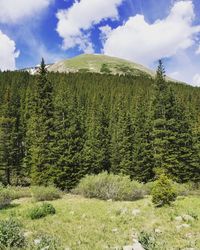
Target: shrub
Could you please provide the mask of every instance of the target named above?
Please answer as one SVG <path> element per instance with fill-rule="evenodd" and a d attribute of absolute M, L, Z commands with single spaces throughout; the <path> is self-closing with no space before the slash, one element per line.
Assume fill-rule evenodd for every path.
<path fill-rule="evenodd" d="M 102 73 L 110 74 L 111 72 L 111 70 L 110 70 L 108 65 L 106 64 L 102 64 L 100 71 Z"/>
<path fill-rule="evenodd" d="M 43 205 L 38 205 L 30 209 L 28 213 L 28 218 L 29 216 L 32 220 L 36 219 L 39 219 L 51 214 L 52 214 L 52 215 L 56 213 L 56 211 L 52 204 L 46 203 L 41 204 Z"/>
<path fill-rule="evenodd" d="M 61 192 L 56 188 L 52 186 L 47 187 L 41 186 L 35 186 L 31 188 L 33 198 L 37 201 L 49 201 L 53 200 L 58 199 L 61 197 Z"/>
<path fill-rule="evenodd" d="M 145 183 L 144 186 L 144 190 L 146 195 L 150 195 L 152 191 L 154 184 L 154 182 L 147 182 L 149 183 Z"/>
<path fill-rule="evenodd" d="M 175 182 L 173 182 L 173 186 L 175 189 L 177 193 L 177 195 L 182 196 L 187 196 L 190 192 L 190 188 L 188 184 L 182 184 Z M 145 194 L 150 195 L 155 184 L 155 182 L 149 182 L 145 184 L 144 185 Z"/>
<path fill-rule="evenodd" d="M 10 204 L 12 200 L 11 194 L 10 194 L 9 190 L 5 189 L 7 188 L 0 187 L 0 209 Z"/>
<path fill-rule="evenodd" d="M 155 235 L 147 232 L 142 231 L 139 236 L 138 239 L 140 243 L 143 247 L 146 250 L 155 250 L 156 248 L 156 240 L 154 236 Z"/>
<path fill-rule="evenodd" d="M 22 230 L 21 225 L 16 221 L 12 219 L 7 219 L 9 220 L 0 221 L 0 249 L 9 248 L 20 248 L 24 246 L 25 244 L 25 239 L 24 234 Z"/>
<path fill-rule="evenodd" d="M 174 182 L 173 185 L 175 189 L 178 196 L 185 196 L 189 195 L 190 189 L 189 185 L 187 184 L 182 184 Z"/>
<path fill-rule="evenodd" d="M 32 246 L 31 249 L 38 250 L 44 249 L 53 250 L 64 250 L 64 248 L 60 245 L 60 241 L 58 239 L 51 235 L 46 235 L 48 234 L 40 233 L 42 234 L 37 234 L 34 241 Z"/>
<path fill-rule="evenodd" d="M 177 195 L 176 190 L 174 187 L 173 183 L 165 174 L 161 174 L 158 180 L 156 181 L 155 182 L 151 193 L 152 195 L 152 200 L 155 205 L 158 206 L 170 205 L 172 202 L 176 200 Z"/>
<path fill-rule="evenodd" d="M 184 184 L 187 186 L 188 192 L 190 195 L 200 196 L 200 182 L 198 183 L 188 182 L 190 183 Z"/>
<path fill-rule="evenodd" d="M 188 215 L 189 215 L 195 219 L 195 220 L 199 220 L 199 216 L 196 212 L 190 211 L 189 210 Z"/>
<path fill-rule="evenodd" d="M 29 187 L 13 186 L 8 186 L 6 189 L 9 191 L 10 195 L 12 198 L 13 199 L 17 199 L 27 197 L 31 197 L 31 191 Z"/>
<path fill-rule="evenodd" d="M 44 211 L 45 211 L 47 215 L 50 214 L 55 214 L 56 212 L 56 211 L 52 204 L 48 203 L 43 203 L 43 207 L 42 205 Z"/>
<path fill-rule="evenodd" d="M 105 172 L 98 175 L 93 175 L 84 177 L 80 182 L 78 186 L 72 191 L 76 194 L 79 194 L 85 196 L 83 197 L 92 198 L 96 198 L 106 200 L 110 199 L 117 200 L 129 200 L 129 201 L 138 199 L 143 197 L 144 192 L 143 191 L 143 185 L 135 181 L 131 181 L 129 177 L 120 175 L 109 174 Z"/>

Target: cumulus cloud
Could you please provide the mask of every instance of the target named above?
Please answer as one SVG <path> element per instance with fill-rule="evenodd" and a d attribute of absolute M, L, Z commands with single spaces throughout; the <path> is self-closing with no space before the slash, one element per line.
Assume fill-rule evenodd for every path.
<path fill-rule="evenodd" d="M 4 34 L 0 31 L 0 69 L 3 70 L 13 70 L 16 68 L 15 64 L 15 60 L 19 55 L 19 51 L 16 51 L 16 49 L 15 42 L 8 37 L 8 36 Z"/>
<path fill-rule="evenodd" d="M 22 20 L 23 18 L 33 16 L 38 12 L 46 8 L 50 5 L 50 3 L 54 1 L 55 0 L 13 0 L 0 0 L 0 23 L 15 23 Z"/>
<path fill-rule="evenodd" d="M 29 30 L 24 30 L 25 34 L 28 34 L 29 39 L 30 40 L 26 41 L 26 50 L 27 48 L 26 54 L 28 54 L 31 59 L 30 62 L 30 66 L 39 64 L 42 58 L 44 58 L 46 63 L 54 63 L 63 59 L 66 59 L 66 54 L 62 52 L 64 51 L 59 51 L 55 50 L 55 48 L 50 49 L 46 47 L 44 43 L 43 43 L 35 37 L 34 33 Z"/>
<path fill-rule="evenodd" d="M 192 46 L 195 42 L 195 37 L 200 31 L 200 26 L 194 26 L 193 21 L 195 17 L 193 4 L 191 0 L 179 1 L 174 4 L 168 16 L 162 20 L 158 20 L 152 24 L 147 23 L 143 15 L 137 15 L 128 19 L 123 25 L 111 30 L 109 33 L 106 28 L 106 39 L 103 45 L 103 52 L 108 55 L 120 57 L 142 63 L 146 65 L 150 65 L 157 60 L 164 57 L 170 57 L 174 55 L 180 50 L 184 50 Z"/>
<path fill-rule="evenodd" d="M 118 19 L 118 11 L 117 7 L 121 4 L 123 0 L 108 0 L 104 1 L 100 0 L 84 0 L 80 1 L 76 1 L 71 8 L 64 10 L 59 10 L 57 14 L 58 22 L 57 27 L 57 31 L 61 38 L 63 38 L 63 49 L 68 49 L 73 47 L 78 46 L 80 50 L 92 52 L 92 44 L 88 35 L 88 31 L 92 26 L 101 22 L 101 21 L 109 18 L 114 19 Z"/>
<path fill-rule="evenodd" d="M 200 87 L 200 74 L 195 74 L 193 78 L 193 86 L 195 86 Z"/>
<path fill-rule="evenodd" d="M 108 25 L 103 26 L 99 27 L 99 29 L 101 32 L 100 38 L 103 43 L 105 43 L 107 39 L 107 36 L 108 38 L 111 32 L 112 32 L 112 28 Z"/>
<path fill-rule="evenodd" d="M 197 50 L 196 49 L 196 54 L 199 55 L 200 55 L 200 44 Z"/>

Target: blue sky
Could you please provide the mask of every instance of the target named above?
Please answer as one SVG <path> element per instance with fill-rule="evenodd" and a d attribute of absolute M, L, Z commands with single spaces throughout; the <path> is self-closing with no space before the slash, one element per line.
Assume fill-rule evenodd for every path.
<path fill-rule="evenodd" d="M 65 58 L 69 58 L 84 53 L 101 53 L 126 59 L 140 63 L 148 67 L 155 69 L 158 59 L 163 58 L 168 75 L 196 86 L 200 86 L 200 0 L 194 0 L 88 0 L 28 0 L 0 0 L 0 67 L 2 70 L 29 67 L 38 64 L 43 56 L 48 64 Z"/>

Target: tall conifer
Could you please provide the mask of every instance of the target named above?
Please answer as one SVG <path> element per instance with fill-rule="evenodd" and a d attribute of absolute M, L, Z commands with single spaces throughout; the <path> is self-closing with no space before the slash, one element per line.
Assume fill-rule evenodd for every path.
<path fill-rule="evenodd" d="M 32 136 L 30 148 L 31 162 L 31 178 L 32 184 L 45 185 L 51 182 L 52 176 L 53 171 L 52 170 L 54 162 L 53 163 L 53 158 L 51 146 L 52 146 L 53 122 L 53 88 L 52 83 L 48 80 L 47 76 L 47 72 L 44 60 L 43 58 L 41 64 L 39 71 L 39 74 L 37 78 L 36 84 L 35 103 L 35 107 L 34 111 L 31 116 L 31 120 L 32 124 L 29 124 L 32 131 Z"/>
<path fill-rule="evenodd" d="M 183 107 L 179 103 L 177 99 L 174 94 L 173 90 L 169 86 L 165 79 L 165 73 L 164 68 L 160 60 L 156 78 L 155 85 L 155 94 L 153 106 L 153 146 L 155 162 L 155 168 L 160 168 L 164 170 L 169 174 L 176 180 L 181 182 L 185 182 L 194 179 L 198 173 L 199 169 L 195 161 L 196 153 L 194 149 L 194 145 L 192 133 L 190 124 L 187 118 L 186 113 Z"/>

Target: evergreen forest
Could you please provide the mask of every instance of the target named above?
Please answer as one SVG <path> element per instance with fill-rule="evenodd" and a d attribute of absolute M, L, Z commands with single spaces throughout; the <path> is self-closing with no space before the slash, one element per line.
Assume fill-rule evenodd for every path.
<path fill-rule="evenodd" d="M 155 79 L 145 74 L 141 76 L 125 75 L 118 75 L 90 73 L 85 72 L 64 74 L 47 72 L 43 59 L 38 75 L 31 75 L 26 72 L 0 72 L 0 182 L 6 185 L 20 185 L 24 186 L 35 185 L 54 185 L 64 190 L 72 190 L 83 176 L 90 174 L 96 174 L 106 171 L 110 173 L 128 175 L 135 180 L 146 183 L 154 180 L 157 172 L 163 171 L 175 181 L 181 183 L 190 181 L 195 182 L 200 182 L 200 89 L 184 84 L 166 81 L 164 68 L 160 60 Z"/>

